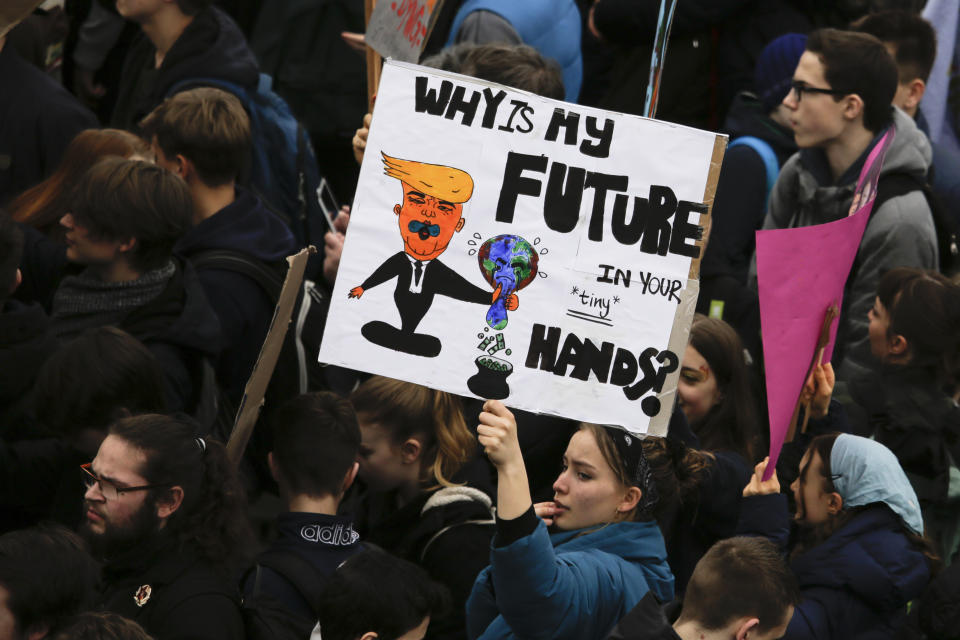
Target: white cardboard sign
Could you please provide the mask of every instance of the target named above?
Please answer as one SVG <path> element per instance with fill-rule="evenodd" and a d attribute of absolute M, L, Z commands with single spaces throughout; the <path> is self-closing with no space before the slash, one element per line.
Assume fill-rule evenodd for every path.
<path fill-rule="evenodd" d="M 586 421 L 623 426 L 634 433 L 662 435 L 666 430 L 697 293 L 699 260 L 709 227 L 709 211 L 727 138 L 687 127 L 555 101 L 501 86 L 407 64 L 388 62 L 384 69 L 349 228 L 320 353 L 320 361 L 414 382 L 461 395 L 503 399 L 509 406 Z"/>

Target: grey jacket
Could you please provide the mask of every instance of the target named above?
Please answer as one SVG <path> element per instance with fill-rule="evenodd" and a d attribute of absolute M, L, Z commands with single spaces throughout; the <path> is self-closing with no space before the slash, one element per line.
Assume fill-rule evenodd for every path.
<path fill-rule="evenodd" d="M 845 356 L 836 377 L 849 380 L 874 367 L 874 360 L 870 352 L 868 332 L 868 311 L 873 305 L 880 276 L 889 269 L 901 266 L 938 269 L 937 238 L 932 216 L 925 196 L 918 190 L 888 200 L 872 215 L 859 247 L 856 271 L 847 288 L 839 334 L 846 338 Z M 785 163 L 771 194 L 763 229 L 795 228 L 831 222 L 846 216 L 851 205 L 855 186 L 869 149 L 837 181 L 833 182 L 823 149 L 809 148 L 795 154 Z M 911 118 L 898 109 L 894 109 L 895 138 L 886 155 L 880 176 L 897 173 L 926 176 L 932 156 L 930 143 Z M 755 258 L 753 268 L 755 279 Z"/>

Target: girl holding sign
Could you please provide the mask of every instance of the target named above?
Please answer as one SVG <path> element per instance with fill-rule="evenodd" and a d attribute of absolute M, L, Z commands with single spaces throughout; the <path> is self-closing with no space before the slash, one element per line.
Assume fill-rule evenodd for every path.
<path fill-rule="evenodd" d="M 585 424 L 572 436 L 563 459 L 563 470 L 554 485 L 555 501 L 533 505 L 517 436 L 517 425 L 511 412 L 498 400 L 486 401 L 478 429 L 479 440 L 498 473 L 498 513 L 490 566 L 479 575 L 467 604 L 467 629 L 469 638 L 547 637 L 557 639 L 584 640 L 605 638 L 614 625 L 650 590 L 664 603 L 673 598 L 673 579 L 667 561 L 663 538 L 653 515 L 658 493 L 640 439 L 620 430 Z M 547 534 L 550 523 L 560 532 Z"/>
<path fill-rule="evenodd" d="M 923 524 L 917 499 L 894 454 L 879 442 L 848 434 L 832 434 L 815 437 L 801 460 L 799 478 L 790 485 L 796 501 L 795 529 L 790 537 L 790 566 L 797 576 L 803 600 L 796 608 L 784 638 L 797 639 L 839 640 L 856 637 L 892 637 L 905 620 L 908 602 L 921 594 L 937 561 L 923 535 Z M 753 478 L 744 489 L 738 529 L 740 533 L 762 535 L 786 548 L 791 527 L 785 496 L 781 494 L 776 472 L 768 481 L 762 481 L 767 462 L 757 464 Z"/>

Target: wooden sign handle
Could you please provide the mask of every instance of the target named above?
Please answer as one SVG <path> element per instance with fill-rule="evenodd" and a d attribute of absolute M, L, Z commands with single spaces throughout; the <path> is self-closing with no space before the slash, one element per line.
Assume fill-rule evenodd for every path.
<path fill-rule="evenodd" d="M 368 44 L 366 47 L 366 67 L 367 81 L 368 103 L 368 112 L 372 112 L 374 100 L 378 89 L 379 80 L 382 68 L 382 57 L 373 49 Z M 365 10 L 365 23 L 368 27 L 377 0 L 364 0 Z"/>
<path fill-rule="evenodd" d="M 826 311 L 813 358 L 804 378 L 804 385 L 817 367 L 821 365 L 825 350 L 829 341 L 830 331 L 833 322 L 839 315 L 839 310 L 836 303 L 832 303 Z M 785 440 L 785 442 L 792 442 L 796 434 L 800 408 L 803 406 L 805 411 L 804 419 L 801 429 L 801 433 L 806 433 L 810 415 L 810 402 L 801 402 L 803 388 L 797 400 Z"/>

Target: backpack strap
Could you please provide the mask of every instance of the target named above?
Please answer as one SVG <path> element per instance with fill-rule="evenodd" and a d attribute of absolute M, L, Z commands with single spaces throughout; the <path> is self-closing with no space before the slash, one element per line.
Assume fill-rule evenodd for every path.
<path fill-rule="evenodd" d="M 247 97 L 247 91 L 241 86 L 223 79 L 204 77 L 198 77 L 183 79 L 171 86 L 166 93 L 165 97 L 170 97 L 182 91 L 193 88 L 202 87 L 211 87 L 220 89 L 229 92 L 242 101 L 246 101 Z"/>
<path fill-rule="evenodd" d="M 291 550 L 277 549 L 269 549 L 258 556 L 255 565 L 250 571 L 255 571 L 254 585 L 252 594 L 254 598 L 259 595 L 261 584 L 261 568 L 265 567 L 275 572 L 293 586 L 318 617 L 318 597 L 327 582 L 317 570 L 298 554 Z"/>
<path fill-rule="evenodd" d="M 877 194 L 871 216 L 886 200 L 914 191 L 921 191 L 926 199 L 933 221 L 936 233 L 941 272 L 950 275 L 960 261 L 960 232 L 954 218 L 948 213 L 939 197 L 933 192 L 928 178 L 922 178 L 914 174 L 898 172 L 881 176 L 877 189 Z"/>
<path fill-rule="evenodd" d="M 424 545 L 420 554 L 419 562 L 424 562 L 430 547 L 433 543 L 443 535 L 452 529 L 458 528 L 465 525 L 475 525 L 496 526 L 496 521 L 492 518 L 487 519 L 474 519 L 452 524 L 442 528 L 431 536 Z"/>
<path fill-rule="evenodd" d="M 753 136 L 742 136 L 735 139 L 728 145 L 728 149 L 738 146 L 746 146 L 754 150 L 760 157 L 764 164 L 766 175 L 766 192 L 765 203 L 769 203 L 769 198 L 780 171 L 779 161 L 771 145 L 763 139 Z"/>
<path fill-rule="evenodd" d="M 284 280 L 277 271 L 262 261 L 253 258 L 241 252 L 228 249 L 215 249 L 198 252 L 188 259 L 195 269 L 224 269 L 245 275 L 254 281 L 265 291 L 275 305 L 279 299 L 284 284 Z"/>
<path fill-rule="evenodd" d="M 902 172 L 897 172 L 883 175 L 879 179 L 877 185 L 877 194 L 871 212 L 871 217 L 884 203 L 893 198 L 901 196 L 914 191 L 924 191 L 925 180 L 916 175 Z"/>

